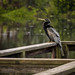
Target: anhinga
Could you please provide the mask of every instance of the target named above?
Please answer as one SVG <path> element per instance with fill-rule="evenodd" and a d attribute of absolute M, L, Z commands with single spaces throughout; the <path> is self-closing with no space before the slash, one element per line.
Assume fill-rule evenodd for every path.
<path fill-rule="evenodd" d="M 61 51 L 61 55 L 64 56 L 64 53 L 63 52 L 61 43 L 59 34 L 53 27 L 52 25 L 51 27 L 50 20 L 48 19 L 43 19 L 39 18 L 39 20 L 43 20 L 44 22 L 43 26 L 44 30 L 50 41 L 56 42 L 59 47 Z"/>

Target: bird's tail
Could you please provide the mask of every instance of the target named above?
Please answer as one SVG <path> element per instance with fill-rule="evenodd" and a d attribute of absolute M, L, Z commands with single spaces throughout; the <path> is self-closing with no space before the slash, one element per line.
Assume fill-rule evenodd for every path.
<path fill-rule="evenodd" d="M 64 52 L 61 46 L 60 48 L 62 57 L 63 55 L 64 57 Z"/>
<path fill-rule="evenodd" d="M 64 51 L 63 51 L 61 43 L 58 44 L 61 51 L 61 54 L 63 58 L 64 56 Z"/>

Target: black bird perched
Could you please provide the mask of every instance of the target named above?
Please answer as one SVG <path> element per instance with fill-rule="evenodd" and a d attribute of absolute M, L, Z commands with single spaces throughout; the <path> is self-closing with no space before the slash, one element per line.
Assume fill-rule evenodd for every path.
<path fill-rule="evenodd" d="M 40 19 L 39 17 L 39 20 L 43 20 L 44 22 L 43 26 L 44 30 L 50 41 L 56 42 L 59 47 L 61 51 L 61 55 L 64 56 L 64 53 L 63 52 L 61 43 L 59 34 L 53 27 L 52 25 L 51 27 L 50 20 L 48 19 Z"/>

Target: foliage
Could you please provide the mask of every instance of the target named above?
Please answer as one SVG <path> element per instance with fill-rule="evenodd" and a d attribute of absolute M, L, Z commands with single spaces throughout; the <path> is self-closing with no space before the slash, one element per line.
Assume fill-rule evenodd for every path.
<path fill-rule="evenodd" d="M 13 46 L 14 44 L 14 48 L 18 43 L 18 47 L 19 45 L 20 47 L 23 42 L 25 43 L 26 41 L 28 44 L 28 46 L 31 41 L 32 41 L 33 44 L 35 41 L 39 40 L 40 38 L 40 43 L 44 38 L 45 40 L 44 32 L 42 24 L 44 22 L 38 21 L 37 17 L 38 18 L 50 18 L 51 22 L 51 25 L 56 28 L 59 33 L 62 40 L 70 40 L 68 39 L 73 40 L 75 40 L 74 36 L 75 34 L 75 18 L 74 20 L 75 14 L 75 7 L 74 7 L 75 5 L 74 0 L 0 0 L 0 28 L 1 30 L 0 35 L 1 33 L 2 32 L 6 32 L 8 36 L 10 34 L 7 32 L 14 31 L 12 30 L 17 31 L 16 36 L 17 40 L 14 41 L 11 37 L 10 42 Z M 8 41 L 3 40 L 3 38 L 1 39 L 5 42 L 3 42 L 3 46 L 6 46 L 7 49 L 8 46 L 6 45 L 11 45 L 6 43 Z M 32 39 L 29 35 L 34 34 L 34 38 L 33 36 Z M 25 40 L 25 41 L 23 40 L 22 42 L 23 37 Z M 26 37 L 25 34 L 29 36 Z M 31 38 L 31 39 L 29 41 L 29 38 Z M 35 35 L 37 35 L 38 36 L 36 36 L 35 38 Z M 26 39 L 27 37 L 28 41 Z M 39 36 L 40 35 L 41 33 L 41 36 Z M 1 31 L 2 29 L 3 31 Z M 36 39 L 36 38 L 37 37 L 37 40 Z M 65 36 L 65 39 L 64 38 Z"/>
<path fill-rule="evenodd" d="M 20 23 L 25 24 L 26 21 L 29 20 L 35 19 L 34 15 L 35 16 L 36 15 L 36 11 L 35 10 L 29 11 L 27 8 L 23 7 L 22 8 L 15 10 L 12 11 L 8 13 L 1 15 L 8 18 L 12 20 L 13 21 Z"/>
<path fill-rule="evenodd" d="M 11 21 L 9 22 L 14 22 L 12 25 L 16 25 L 18 23 L 20 23 L 20 25 L 30 24 L 31 25 L 35 24 L 39 24 L 39 20 L 38 22 L 37 19 L 38 17 L 43 18 L 50 18 L 52 22 L 52 24 L 56 27 L 58 27 L 57 23 L 59 22 L 53 18 L 56 17 L 59 19 L 59 17 L 62 18 L 66 18 L 66 19 L 70 17 L 73 17 L 75 15 L 74 6 L 74 0 L 1 0 L 2 2 L 0 4 L 1 4 L 0 7 L 0 23 L 3 22 L 7 22 Z M 30 21 L 32 23 L 27 23 Z M 9 24 L 11 25 L 11 23 Z M 15 22 L 16 24 L 14 24 Z M 40 33 L 40 30 L 39 31 Z"/>
<path fill-rule="evenodd" d="M 75 3 L 74 2 L 75 0 L 54 0 L 54 3 L 56 7 L 57 7 L 59 12 L 64 13 L 68 12 L 69 11 L 74 11 L 75 9 Z"/>

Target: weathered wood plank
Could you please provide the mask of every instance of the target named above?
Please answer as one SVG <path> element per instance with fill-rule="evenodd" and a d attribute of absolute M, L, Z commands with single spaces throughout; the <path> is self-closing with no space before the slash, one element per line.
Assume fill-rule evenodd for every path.
<path fill-rule="evenodd" d="M 0 50 L 0 56 L 4 56 L 13 54 L 18 53 L 20 53 L 26 51 L 31 51 L 41 49 L 45 48 L 52 47 L 56 46 L 56 43 L 54 42 L 50 42 L 52 43 L 45 43 L 33 45 L 20 47 L 16 48 L 13 48 L 4 50 Z"/>
<path fill-rule="evenodd" d="M 30 56 L 34 54 L 38 54 L 51 52 L 56 45 L 56 43 L 55 42 L 51 42 L 49 43 L 45 43 L 33 45 L 20 47 L 8 49 L 4 50 L 0 50 L 0 57 L 5 56 L 12 55 L 13 54 L 20 53 L 19 56 L 20 57 L 26 57 L 28 54 Z M 73 50 L 74 52 L 75 48 L 75 41 L 62 41 L 63 46 L 64 44 L 67 45 L 68 48 L 71 52 Z M 25 52 L 27 53 L 24 53 Z"/>
<path fill-rule="evenodd" d="M 72 61 L 75 61 L 75 59 L 54 59 L 44 58 L 46 59 L 42 58 L 0 58 L 0 73 L 24 73 L 28 72 L 31 73 L 35 73 L 46 70 L 50 68 L 53 68 L 61 65 Z"/>
<path fill-rule="evenodd" d="M 75 61 L 72 61 L 72 62 L 59 66 L 45 71 L 35 74 L 33 75 L 65 75 L 69 74 L 73 72 L 75 72 Z"/>
<path fill-rule="evenodd" d="M 64 44 L 71 45 L 75 45 L 75 41 L 61 41 L 63 45 Z"/>
<path fill-rule="evenodd" d="M 68 47 L 70 51 L 74 51 L 75 49 L 75 41 L 62 41 L 62 45 L 67 45 L 67 47 Z"/>

